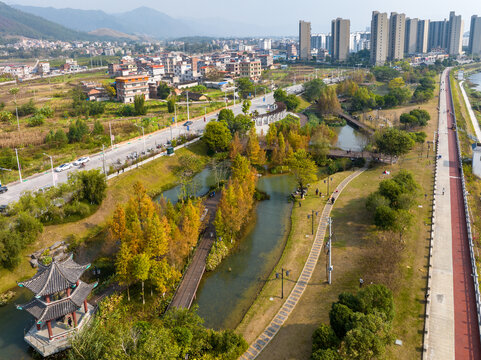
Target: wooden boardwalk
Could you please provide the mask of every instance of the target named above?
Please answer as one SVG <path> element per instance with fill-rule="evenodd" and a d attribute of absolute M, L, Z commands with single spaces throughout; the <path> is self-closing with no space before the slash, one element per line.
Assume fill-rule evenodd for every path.
<path fill-rule="evenodd" d="M 217 191 L 215 197 L 208 197 L 204 204 L 208 210 L 207 217 L 208 217 L 207 226 L 199 241 L 192 260 L 180 283 L 168 308 L 169 309 L 173 307 L 182 308 L 190 308 L 195 298 L 196 292 L 205 271 L 206 261 L 208 255 L 214 242 L 215 236 L 215 229 L 213 224 L 217 207 L 220 200 L 221 192 Z"/>
<path fill-rule="evenodd" d="M 338 116 L 344 119 L 352 126 L 358 129 L 359 130 L 363 131 L 370 135 L 374 134 L 374 131 L 366 125 L 358 120 L 349 115 L 345 113 L 340 111 L 338 114 Z"/>
<path fill-rule="evenodd" d="M 349 151 L 337 149 L 331 149 L 328 155 L 329 157 L 342 158 L 363 158 L 367 160 L 371 160 L 386 163 L 391 163 L 391 157 L 383 154 L 382 154 L 365 151 L 361 152 L 362 151 Z M 393 163 L 397 162 L 395 156 L 392 160 Z"/>

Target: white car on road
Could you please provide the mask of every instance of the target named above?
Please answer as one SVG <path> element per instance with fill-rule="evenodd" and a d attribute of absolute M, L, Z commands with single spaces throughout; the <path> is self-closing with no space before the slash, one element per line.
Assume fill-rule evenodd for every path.
<path fill-rule="evenodd" d="M 90 162 L 90 158 L 87 155 L 86 157 L 82 157 L 74 161 L 73 164 L 75 166 L 79 166 L 88 162 L 89 160 Z"/>
<path fill-rule="evenodd" d="M 72 165 L 71 163 L 65 163 L 61 165 L 56 168 L 55 169 L 56 172 L 61 172 L 69 169 L 73 166 Z"/>

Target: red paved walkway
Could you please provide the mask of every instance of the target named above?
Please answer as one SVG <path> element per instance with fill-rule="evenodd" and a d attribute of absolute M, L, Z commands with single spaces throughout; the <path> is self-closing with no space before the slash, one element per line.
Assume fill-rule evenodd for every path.
<path fill-rule="evenodd" d="M 452 114 L 453 108 L 450 97 L 450 90 L 447 93 L 448 125 L 450 179 L 451 212 L 452 234 L 453 274 L 455 348 L 455 359 L 477 360 L 481 359 L 480 333 L 478 328 L 473 279 L 471 275 L 471 263 L 467 233 L 466 217 L 464 208 L 462 184 L 460 179 L 459 160 L 457 154 L 455 131 L 450 129 L 454 121 Z M 449 87 L 449 76 L 444 80 Z"/>

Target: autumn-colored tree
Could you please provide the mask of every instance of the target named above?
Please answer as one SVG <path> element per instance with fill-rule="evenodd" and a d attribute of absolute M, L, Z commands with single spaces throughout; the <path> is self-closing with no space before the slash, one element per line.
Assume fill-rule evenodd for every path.
<path fill-rule="evenodd" d="M 230 146 L 230 150 L 229 157 L 232 159 L 234 159 L 238 154 L 242 154 L 243 150 L 243 145 L 240 139 L 238 132 L 237 131 L 234 135 L 233 140 Z"/>
<path fill-rule="evenodd" d="M 265 151 L 260 147 L 259 142 L 258 136 L 257 136 L 255 128 L 252 128 L 249 133 L 249 135 L 246 150 L 247 154 L 252 165 L 260 166 L 264 164 L 266 159 L 265 158 Z"/>
<path fill-rule="evenodd" d="M 302 149 L 292 154 L 288 160 L 289 167 L 291 172 L 295 177 L 301 191 L 301 197 L 303 197 L 303 193 L 302 190 L 306 187 L 309 182 L 317 180 L 317 168 L 314 161 L 312 161 L 308 152 Z"/>
<path fill-rule="evenodd" d="M 151 266 L 151 262 L 147 254 L 142 253 L 136 255 L 132 260 L 132 266 L 133 274 L 136 279 L 141 281 L 142 285 L 142 299 L 143 305 L 145 305 L 144 282 L 148 279 Z"/>
<path fill-rule="evenodd" d="M 126 223 L 125 212 L 122 206 L 117 205 L 116 209 L 109 227 L 110 238 L 115 241 L 120 241 L 124 238 L 126 231 Z"/>
<path fill-rule="evenodd" d="M 268 146 L 271 147 L 275 147 L 277 144 L 278 140 L 277 129 L 275 123 L 271 123 L 269 126 L 268 133 L 267 131 L 266 137 L 266 141 Z"/>

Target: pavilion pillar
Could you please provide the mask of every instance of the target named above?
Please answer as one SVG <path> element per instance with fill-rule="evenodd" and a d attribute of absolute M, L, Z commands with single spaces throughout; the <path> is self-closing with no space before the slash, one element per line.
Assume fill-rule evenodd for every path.
<path fill-rule="evenodd" d="M 51 321 L 49 321 L 51 320 L 47 321 L 47 325 L 49 337 L 49 340 L 52 340 L 53 336 L 52 328 L 51 325 Z"/>
<path fill-rule="evenodd" d="M 71 288 L 69 288 L 71 287 L 67 288 L 66 293 L 67 291 L 67 297 L 70 297 L 71 293 Z"/>
<path fill-rule="evenodd" d="M 77 326 L 77 320 L 76 313 L 75 310 L 72 314 L 72 315 L 74 322 L 74 328 L 78 327 Z"/>
<path fill-rule="evenodd" d="M 41 323 L 40 325 L 37 321 L 36 326 L 36 327 L 39 332 L 41 329 Z"/>
<path fill-rule="evenodd" d="M 88 307 L 87 300 L 84 300 L 84 304 L 83 302 L 84 306 L 84 312 L 87 313 L 88 311 Z"/>

